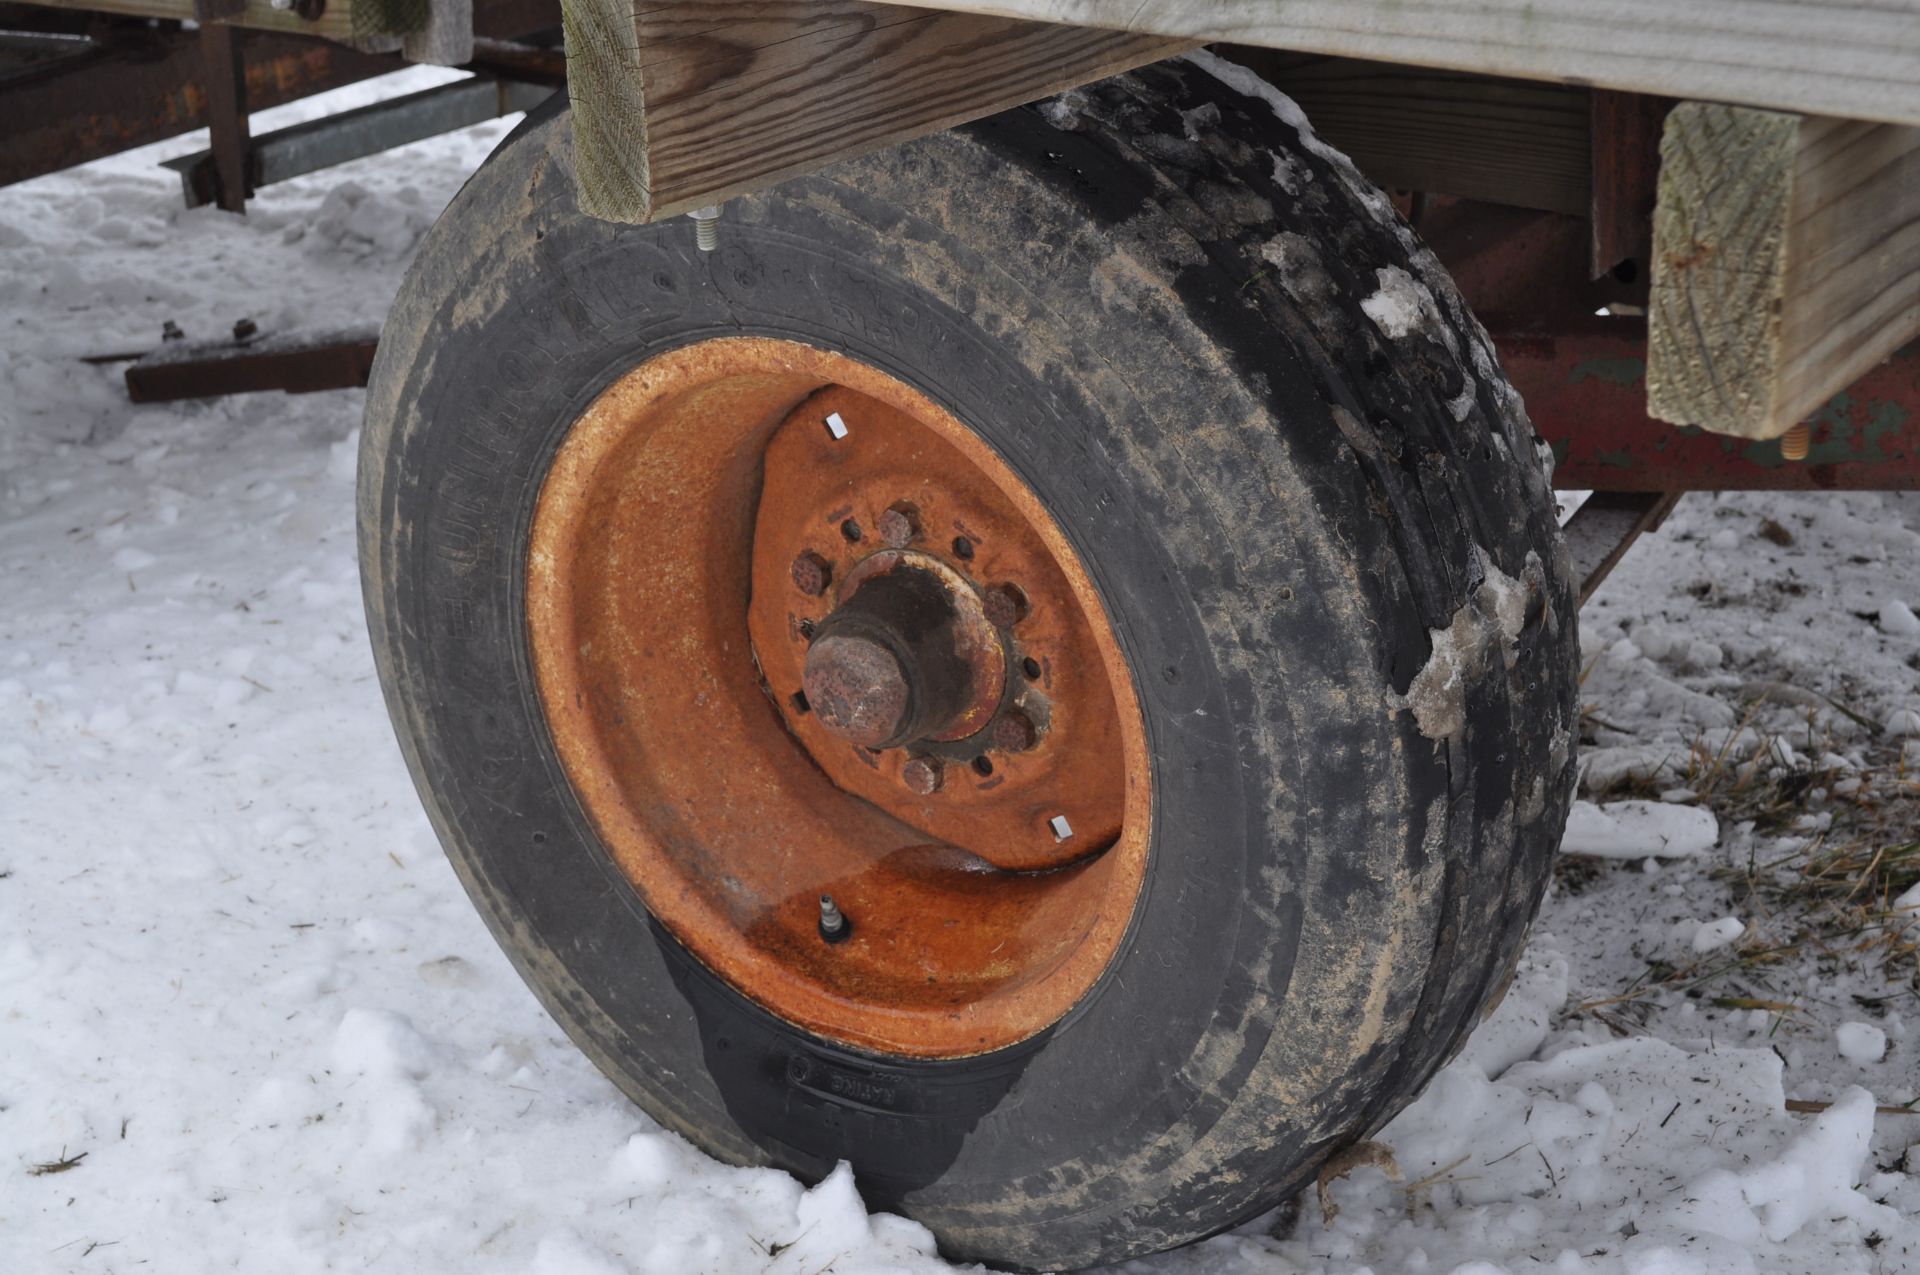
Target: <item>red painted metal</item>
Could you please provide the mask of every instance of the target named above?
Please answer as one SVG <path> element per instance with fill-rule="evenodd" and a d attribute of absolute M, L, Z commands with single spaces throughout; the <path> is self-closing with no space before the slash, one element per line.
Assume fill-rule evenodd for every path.
<path fill-rule="evenodd" d="M 1552 444 L 1556 457 L 1554 483 L 1559 488 L 1641 492 L 1683 490 L 1920 490 L 1920 343 L 1910 344 L 1831 400 L 1812 420 L 1812 445 L 1805 462 L 1784 461 L 1778 440 L 1758 441 L 1726 437 L 1650 419 L 1645 412 L 1646 324 L 1639 318 L 1590 317 L 1554 326 L 1489 324 L 1503 368 L 1524 399 L 1536 430 Z"/>

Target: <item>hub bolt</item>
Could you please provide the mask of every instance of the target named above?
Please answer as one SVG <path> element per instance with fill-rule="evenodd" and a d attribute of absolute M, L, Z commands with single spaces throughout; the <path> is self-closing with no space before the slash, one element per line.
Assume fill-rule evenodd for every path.
<path fill-rule="evenodd" d="M 889 547 L 897 549 L 904 548 L 916 538 L 920 531 L 917 511 L 913 505 L 901 501 L 882 512 L 877 521 L 877 528 L 882 539 Z"/>
<path fill-rule="evenodd" d="M 717 222 L 722 212 L 718 205 L 710 205 L 692 210 L 687 215 L 696 222 L 696 246 L 700 252 L 712 252 L 718 245 L 718 229 Z"/>
<path fill-rule="evenodd" d="M 850 935 L 852 927 L 850 920 L 840 911 L 831 895 L 823 894 L 820 898 L 820 916 L 818 928 L 821 936 L 827 943 L 839 943 Z"/>
<path fill-rule="evenodd" d="M 812 551 L 805 551 L 794 559 L 791 569 L 791 576 L 794 584 L 804 595 L 816 597 L 824 593 L 832 578 L 832 565 L 821 555 Z"/>
<path fill-rule="evenodd" d="M 1032 748 L 1038 735 L 1030 716 L 1015 708 L 994 721 L 991 734 L 992 745 L 998 750 L 1010 753 L 1022 752 Z"/>
<path fill-rule="evenodd" d="M 1000 628 L 1011 628 L 1028 614 L 1028 601 L 1023 591 L 1013 584 L 1002 584 L 986 591 L 982 599 L 984 612 L 989 622 Z"/>
<path fill-rule="evenodd" d="M 902 778 L 907 788 L 916 795 L 929 796 L 941 789 L 944 777 L 944 769 L 940 760 L 932 757 L 919 757 L 909 761 L 903 769 Z"/>

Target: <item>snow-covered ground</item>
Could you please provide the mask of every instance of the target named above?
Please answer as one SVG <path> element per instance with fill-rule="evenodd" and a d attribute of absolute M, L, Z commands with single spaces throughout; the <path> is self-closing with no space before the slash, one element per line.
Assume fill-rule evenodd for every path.
<path fill-rule="evenodd" d="M 266 190 L 247 218 L 181 210 L 173 177 L 153 162 L 201 144 L 190 138 L 0 192 L 0 1196 L 0 1271 L 216 1271 L 856 1272 L 945 1270 L 920 1227 L 864 1212 L 844 1172 L 810 1191 L 783 1175 L 717 1166 L 631 1109 L 549 1022 L 491 942 L 437 849 L 390 736 L 365 639 L 354 566 L 352 484 L 359 392 L 131 407 L 115 367 L 81 364 L 80 355 L 153 345 L 165 320 L 208 340 L 248 317 L 270 332 L 378 320 L 420 233 L 507 126 L 502 122 Z M 1920 1271 L 1920 1164 L 1906 1159 L 1920 1116 L 1874 1111 L 1920 1098 L 1914 959 L 1892 910 L 1920 870 L 1920 717 L 1920 499 L 1867 496 L 1691 497 L 1587 610 L 1590 793 L 1562 866 L 1512 993 L 1430 1091 L 1377 1137 L 1385 1149 L 1315 1196 L 1229 1236 L 1131 1268 L 1165 1273 Z"/>

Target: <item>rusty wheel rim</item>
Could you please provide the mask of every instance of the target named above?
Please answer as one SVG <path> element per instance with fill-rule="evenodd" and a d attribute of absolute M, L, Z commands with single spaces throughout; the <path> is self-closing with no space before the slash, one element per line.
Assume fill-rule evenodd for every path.
<path fill-rule="evenodd" d="M 912 1057 L 961 1057 L 1013 1044 L 1056 1022 L 1089 992 L 1120 948 L 1145 876 L 1150 791 L 1144 728 L 1131 675 L 1084 565 L 1036 495 L 972 429 L 902 381 L 842 355 L 768 337 L 714 339 L 652 358 L 611 385 L 567 431 L 541 489 L 531 530 L 526 597 L 530 654 L 552 741 L 577 796 L 618 866 L 662 925 L 735 989 L 786 1021 L 840 1042 Z"/>

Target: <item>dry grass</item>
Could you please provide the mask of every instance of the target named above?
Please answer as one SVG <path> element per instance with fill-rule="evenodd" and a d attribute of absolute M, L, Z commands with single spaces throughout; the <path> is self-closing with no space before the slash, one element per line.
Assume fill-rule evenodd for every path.
<path fill-rule="evenodd" d="M 1616 784 L 1607 795 L 1657 798 L 1663 789 L 1684 786 L 1727 827 L 1749 821 L 1758 834 L 1801 834 L 1809 838 L 1792 852 L 1775 859 L 1714 870 L 1749 928 L 1732 946 L 1689 960 L 1650 959 L 1634 982 L 1614 996 L 1589 1001 L 1575 1008 L 1623 1034 L 1639 1025 L 1650 1008 L 1641 1003 L 1656 989 L 1689 994 L 1725 1009 L 1763 1010 L 1784 1019 L 1801 1008 L 1768 987 L 1772 967 L 1813 958 L 1828 969 L 1873 967 L 1889 986 L 1920 989 L 1920 913 L 1895 915 L 1892 902 L 1920 881 L 1920 773 L 1901 764 L 1900 740 L 1875 740 L 1862 748 L 1870 764 L 1858 770 L 1816 764 L 1826 754 L 1846 751 L 1831 739 L 1813 739 L 1795 768 L 1779 765 L 1775 738 L 1755 729 L 1761 746 L 1750 755 L 1738 755 L 1731 744 L 1741 728 L 1753 728 L 1762 704 L 1750 705 L 1726 745 L 1715 750 L 1701 737 L 1676 764 L 1682 780 L 1632 779 Z M 1562 885 L 1574 894 L 1590 884 L 1596 870 L 1575 856 L 1558 869 Z M 1831 816 L 1824 830 L 1804 826 L 1805 815 Z"/>

